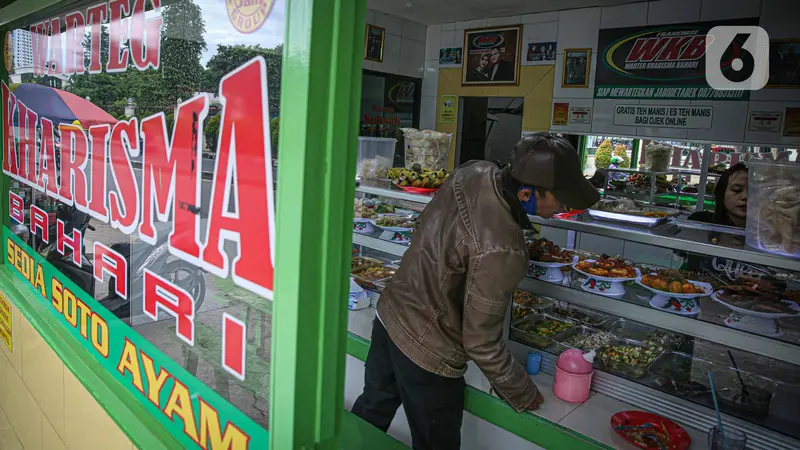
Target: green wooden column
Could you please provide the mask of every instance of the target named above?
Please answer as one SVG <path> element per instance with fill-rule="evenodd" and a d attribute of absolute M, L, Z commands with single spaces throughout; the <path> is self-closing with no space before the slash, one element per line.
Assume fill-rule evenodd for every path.
<path fill-rule="evenodd" d="M 287 5 L 287 29 L 283 57 L 277 211 L 276 281 L 273 314 L 270 395 L 270 449 L 338 449 L 337 437 L 343 413 L 343 394 L 346 341 L 348 277 L 352 240 L 350 221 L 352 210 L 361 86 L 362 53 L 364 40 L 366 0 L 288 0 Z"/>

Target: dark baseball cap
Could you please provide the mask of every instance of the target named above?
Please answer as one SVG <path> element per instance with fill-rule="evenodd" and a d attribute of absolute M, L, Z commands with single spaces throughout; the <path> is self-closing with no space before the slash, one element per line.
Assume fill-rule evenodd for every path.
<path fill-rule="evenodd" d="M 577 152 L 570 142 L 562 137 L 555 136 L 549 133 L 536 133 L 520 140 L 514 147 L 511 159 L 512 176 L 520 183 L 548 190 L 563 204 L 573 209 L 585 209 L 597 202 L 600 198 L 598 191 L 583 175 Z"/>

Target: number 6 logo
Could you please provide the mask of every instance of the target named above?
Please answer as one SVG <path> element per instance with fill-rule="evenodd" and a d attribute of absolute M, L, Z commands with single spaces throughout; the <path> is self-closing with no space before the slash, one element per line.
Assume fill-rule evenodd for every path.
<path fill-rule="evenodd" d="M 769 36 L 763 28 L 756 26 L 717 26 L 708 31 L 706 42 L 705 68 L 706 80 L 710 87 L 717 90 L 758 90 L 764 87 L 768 82 L 769 52 Z"/>

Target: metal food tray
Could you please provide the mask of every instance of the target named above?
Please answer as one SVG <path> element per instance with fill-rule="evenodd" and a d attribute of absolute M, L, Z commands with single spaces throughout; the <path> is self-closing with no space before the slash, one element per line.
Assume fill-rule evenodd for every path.
<path fill-rule="evenodd" d="M 547 308 L 543 308 L 543 312 L 551 312 L 556 315 L 562 316 L 572 320 L 577 323 L 584 324 L 594 328 L 600 328 L 609 321 L 609 316 L 589 309 L 561 301 L 557 301 Z M 569 314 L 573 311 L 576 311 L 588 316 L 594 320 L 594 322 L 586 322 Z M 565 313 L 561 311 L 567 311 Z"/>
<path fill-rule="evenodd" d="M 629 377 L 635 379 L 643 378 L 647 373 L 648 369 L 662 354 L 656 355 L 650 362 L 645 365 L 634 365 L 619 361 L 610 361 L 607 363 L 602 359 L 602 355 L 610 346 L 626 346 L 648 348 L 647 345 L 640 341 L 629 339 L 617 339 L 604 348 L 599 352 L 596 360 L 599 367 L 603 370 L 610 373 Z"/>
<path fill-rule="evenodd" d="M 585 325 L 578 325 L 559 334 L 557 338 L 554 338 L 555 349 L 555 353 L 559 354 L 568 349 L 572 348 L 576 348 L 585 352 L 593 350 L 597 351 L 605 347 L 605 345 L 599 346 L 595 348 L 591 347 L 582 348 L 580 347 L 575 347 L 565 343 L 566 340 L 576 335 L 589 335 L 601 333 L 604 333 L 612 337 L 609 343 L 618 340 L 612 333 L 598 329 Z"/>
<path fill-rule="evenodd" d="M 390 269 L 392 272 L 390 276 L 378 279 L 371 279 L 363 277 L 358 274 L 351 274 L 360 286 L 367 290 L 378 291 L 385 287 L 385 283 L 392 278 L 392 276 L 396 273 L 397 267 L 393 267 L 385 264 L 383 268 Z"/>
<path fill-rule="evenodd" d="M 611 325 L 606 327 L 607 331 L 611 332 L 621 338 L 637 340 L 641 342 L 649 332 L 657 329 L 657 328 L 623 318 L 621 318 L 611 323 Z"/>
<path fill-rule="evenodd" d="M 640 225 L 648 227 L 653 227 L 665 223 L 673 217 L 679 215 L 680 211 L 676 209 L 648 205 L 644 207 L 649 211 L 653 211 L 664 212 L 668 214 L 666 217 L 648 217 L 643 215 L 643 213 L 626 213 L 605 211 L 596 209 L 588 209 L 588 212 L 591 217 L 598 220 L 604 220 L 627 223 L 636 225 Z M 614 202 L 614 200 L 605 200 L 604 203 Z"/>
<path fill-rule="evenodd" d="M 525 317 L 511 324 L 510 329 L 510 337 L 517 337 L 522 343 L 543 349 L 549 347 L 553 342 L 555 338 L 559 337 L 570 329 L 562 331 L 551 336 L 545 336 L 520 329 L 519 326 L 525 322 L 529 321 L 535 323 L 545 320 L 553 320 L 570 324 L 574 327 L 575 325 L 574 321 L 560 316 L 544 313 L 537 313 Z"/>

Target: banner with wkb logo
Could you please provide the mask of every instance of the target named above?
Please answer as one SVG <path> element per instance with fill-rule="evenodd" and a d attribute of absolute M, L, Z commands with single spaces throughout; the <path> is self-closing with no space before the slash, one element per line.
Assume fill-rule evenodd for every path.
<path fill-rule="evenodd" d="M 744 101 L 749 99 L 749 90 L 758 89 L 766 85 L 768 41 L 767 33 L 757 26 L 758 18 L 733 20 L 606 29 L 600 29 L 598 41 L 599 53 L 595 81 L 594 98 L 619 98 L 663 100 L 723 100 Z"/>

